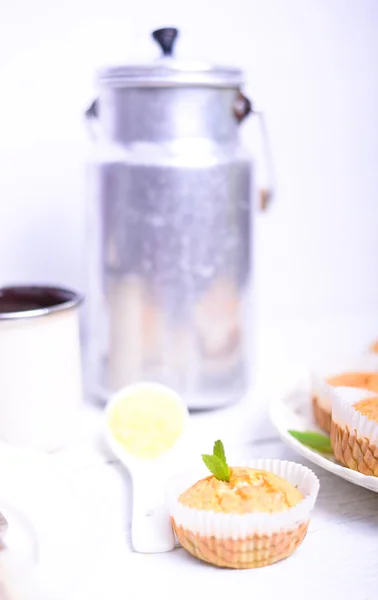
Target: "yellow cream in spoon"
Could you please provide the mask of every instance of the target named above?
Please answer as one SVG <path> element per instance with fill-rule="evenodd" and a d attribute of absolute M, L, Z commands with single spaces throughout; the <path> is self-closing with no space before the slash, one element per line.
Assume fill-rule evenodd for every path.
<path fill-rule="evenodd" d="M 144 387 L 136 386 L 133 391 L 129 391 L 127 395 L 114 403 L 108 416 L 108 424 L 116 440 L 129 453 L 140 459 L 154 459 L 168 451 L 178 439 L 183 431 L 185 419 L 185 413 L 182 407 L 175 397 L 158 386 Z"/>

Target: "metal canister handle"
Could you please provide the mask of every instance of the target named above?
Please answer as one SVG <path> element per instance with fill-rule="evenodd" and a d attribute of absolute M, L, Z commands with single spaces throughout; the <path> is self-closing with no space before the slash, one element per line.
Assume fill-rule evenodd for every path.
<path fill-rule="evenodd" d="M 238 123 L 242 122 L 248 114 L 252 112 L 252 104 L 250 100 L 239 91 L 234 104 L 233 109 L 234 115 Z"/>
<path fill-rule="evenodd" d="M 261 210 L 265 210 L 269 205 L 274 197 L 275 193 L 275 184 L 273 160 L 270 145 L 269 136 L 267 131 L 264 113 L 261 111 L 252 111 L 258 117 L 260 126 L 261 136 L 263 147 L 263 152 L 265 159 L 269 182 L 268 187 L 260 189 L 260 206 Z"/>
<path fill-rule="evenodd" d="M 265 120 L 263 112 L 254 109 L 250 100 L 239 91 L 234 106 L 234 115 L 238 123 L 241 123 L 247 115 L 251 113 L 257 116 L 259 120 L 260 129 L 263 146 L 263 151 L 267 169 L 269 181 L 269 187 L 261 188 L 259 192 L 259 206 L 261 210 L 265 210 L 271 202 L 275 194 L 274 183 L 274 174 L 273 163 Z"/>
<path fill-rule="evenodd" d="M 98 139 L 98 99 L 95 99 L 87 109 L 84 114 L 86 121 L 88 127 L 89 133 L 93 139 Z"/>

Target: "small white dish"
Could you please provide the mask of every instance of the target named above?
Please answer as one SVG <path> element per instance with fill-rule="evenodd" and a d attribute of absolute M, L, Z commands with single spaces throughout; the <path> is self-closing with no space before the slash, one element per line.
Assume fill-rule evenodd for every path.
<path fill-rule="evenodd" d="M 167 481 L 180 469 L 180 459 L 185 455 L 189 414 L 186 406 L 180 396 L 168 387 L 152 382 L 142 382 L 124 388 L 114 395 L 110 401 L 105 412 L 105 437 L 108 444 L 114 454 L 128 470 L 132 481 L 133 504 L 132 513 L 132 544 L 134 551 L 142 553 L 158 553 L 172 551 L 176 544 L 165 499 Z M 155 458 L 143 459 L 131 454 L 116 438 L 109 423 L 110 417 L 114 408 L 119 402 L 141 390 L 146 392 L 150 390 L 162 392 L 177 403 L 182 410 L 183 418 L 183 428 L 179 437 L 169 450 Z"/>
<path fill-rule="evenodd" d="M 278 399 L 273 402 L 270 408 L 270 419 L 279 436 L 285 443 L 311 462 L 340 477 L 357 485 L 378 493 L 378 478 L 364 475 L 358 472 L 347 468 L 337 463 L 333 455 L 322 454 L 302 444 L 288 433 L 289 430 L 308 431 L 317 431 L 324 434 L 317 426 L 313 418 L 312 413 L 311 396 L 309 379 L 304 380 L 292 385 L 287 392 L 282 394 Z"/>

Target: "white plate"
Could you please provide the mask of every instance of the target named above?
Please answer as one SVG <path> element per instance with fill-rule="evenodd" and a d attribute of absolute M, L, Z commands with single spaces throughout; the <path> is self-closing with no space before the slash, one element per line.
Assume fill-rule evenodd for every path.
<path fill-rule="evenodd" d="M 70 596 L 70 592 L 90 556 L 90 549 L 94 547 L 93 533 L 95 529 L 92 516 L 91 521 L 89 507 L 84 504 L 83 499 L 68 470 L 56 465 L 51 456 L 33 453 L 0 443 L 0 510 L 8 521 L 8 529 L 5 539 L 8 551 L 7 556 L 12 558 L 12 566 L 17 565 L 19 570 L 27 566 L 33 582 L 43 586 L 39 598 L 46 597 L 50 600 L 67 600 Z M 28 587 L 26 580 L 23 587 L 28 593 L 27 597 L 33 597 Z"/>
<path fill-rule="evenodd" d="M 287 444 L 303 456 L 312 462 L 342 478 L 362 487 L 378 492 L 378 478 L 364 475 L 360 473 L 344 467 L 337 463 L 333 456 L 322 454 L 302 444 L 289 434 L 287 430 L 310 431 L 321 431 L 316 425 L 312 416 L 311 397 L 307 382 L 303 381 L 292 387 L 291 390 L 274 402 L 270 409 L 270 415 L 271 421 L 281 439 Z"/>

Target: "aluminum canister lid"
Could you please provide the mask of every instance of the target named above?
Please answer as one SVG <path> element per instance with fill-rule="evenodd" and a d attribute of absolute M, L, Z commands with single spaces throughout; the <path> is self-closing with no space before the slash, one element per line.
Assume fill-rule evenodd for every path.
<path fill-rule="evenodd" d="M 115 66 L 106 68 L 100 71 L 99 76 L 99 80 L 102 85 L 113 87 L 139 87 L 172 86 L 199 85 L 219 87 L 238 87 L 243 83 L 242 72 L 237 68 L 214 66 L 203 64 L 174 61 L 168 61 L 162 59 L 155 64 Z"/>
<path fill-rule="evenodd" d="M 141 87 L 198 85 L 220 87 L 239 87 L 243 82 L 243 74 L 240 69 L 229 66 L 220 66 L 203 63 L 182 61 L 175 59 L 172 55 L 174 42 L 178 34 L 177 30 L 173 28 L 164 28 L 153 32 L 153 37 L 159 44 L 162 50 L 162 56 L 153 62 L 145 64 L 111 66 L 102 69 L 98 74 L 100 84 L 109 87 Z"/>

